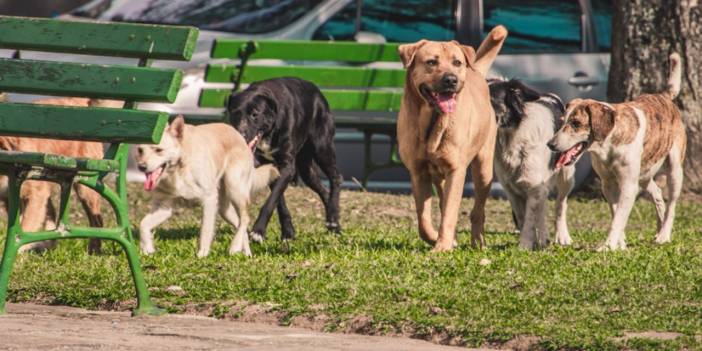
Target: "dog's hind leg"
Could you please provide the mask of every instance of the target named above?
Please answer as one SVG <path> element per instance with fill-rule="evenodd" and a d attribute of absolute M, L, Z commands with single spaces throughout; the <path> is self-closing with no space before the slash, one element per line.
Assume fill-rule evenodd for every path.
<path fill-rule="evenodd" d="M 330 186 L 328 200 L 325 205 L 326 219 L 326 225 L 328 230 L 337 233 L 341 233 L 341 227 L 339 222 L 340 210 L 339 206 L 341 185 L 343 180 L 341 175 L 337 167 L 333 135 L 328 138 L 313 139 L 312 141 L 314 148 L 314 159 L 316 163 L 325 174 L 329 180 Z"/>
<path fill-rule="evenodd" d="M 285 241 L 286 240 L 291 240 L 295 239 L 296 234 L 294 226 L 292 222 L 292 216 L 287 206 L 284 193 L 282 193 L 279 199 L 276 207 L 281 228 L 281 239 Z"/>
<path fill-rule="evenodd" d="M 21 222 L 22 230 L 27 233 L 36 232 L 43 229 L 47 213 L 47 204 L 51 195 L 50 183 L 43 181 L 34 181 L 30 180 L 25 182 L 21 189 L 21 198 L 24 205 L 23 209 Z M 51 248 L 55 245 L 55 241 L 42 241 L 28 244 L 21 247 L 19 252 L 24 252 L 30 250 L 43 250 Z"/>
<path fill-rule="evenodd" d="M 650 179 L 647 184 L 644 194 L 644 197 L 653 203 L 655 207 L 656 213 L 656 218 L 657 224 L 656 229 L 657 233 L 660 233 L 664 219 L 666 210 L 666 205 L 662 195 L 662 192 L 660 188 L 656 183 L 654 179 Z"/>
<path fill-rule="evenodd" d="M 327 228 L 338 233 L 339 231 L 338 222 L 334 225 L 332 225 L 333 219 L 333 211 L 330 205 L 329 192 L 323 185 L 321 181 L 317 167 L 313 160 L 311 145 L 310 144 L 306 144 L 298 155 L 297 164 L 297 169 L 300 176 L 306 185 L 316 193 L 320 198 L 325 209 Z"/>
<path fill-rule="evenodd" d="M 567 246 L 572 244 L 572 239 L 569 233 L 567 222 L 567 201 L 569 193 L 571 192 L 574 185 L 575 177 L 575 167 L 564 167 L 556 176 L 556 188 L 557 192 L 556 207 L 556 215 L 555 226 L 556 230 L 555 241 L 558 245 Z"/>
<path fill-rule="evenodd" d="M 84 210 L 88 218 L 91 227 L 104 227 L 104 222 L 101 213 L 101 198 L 99 194 L 91 189 L 83 185 L 75 184 L 74 188 Z M 101 252 L 101 239 L 90 238 L 88 246 L 88 250 L 89 254 L 96 254 Z"/>
<path fill-rule="evenodd" d="M 669 165 L 668 170 L 667 181 L 668 201 L 663 224 L 655 239 L 656 243 L 665 243 L 670 241 L 675 214 L 676 203 L 680 195 L 682 189 L 684 173 L 683 171 L 682 164 L 683 157 L 681 155 L 682 152 L 678 146 L 674 144 L 669 154 L 668 159 Z"/>
<path fill-rule="evenodd" d="M 214 238 L 216 217 L 218 206 L 218 194 L 211 194 L 202 199 L 202 203 L 203 213 L 201 223 L 199 249 L 197 255 L 199 258 L 205 257 L 209 254 L 212 242 Z"/>
<path fill-rule="evenodd" d="M 280 176 L 275 181 L 271 187 L 271 192 L 262 207 L 252 229 L 251 236 L 252 240 L 259 242 L 265 240 L 266 234 L 266 229 L 275 208 L 280 209 L 279 203 L 287 187 L 292 180 L 296 172 L 292 160 L 287 160 L 283 162 L 279 162 L 280 166 L 279 170 Z M 289 212 L 283 201 L 283 205 L 282 206 L 284 210 L 283 214 L 289 216 Z M 279 149 L 278 154 L 290 154 L 290 151 L 280 150 Z M 285 230 L 285 228 L 280 229 Z"/>
<path fill-rule="evenodd" d="M 249 237 L 247 232 L 247 228 L 250 220 L 247 207 L 247 200 L 243 197 L 237 196 L 231 198 L 231 203 L 238 213 L 239 215 L 239 224 L 234 239 L 233 239 L 229 249 L 229 254 L 232 255 L 238 253 L 242 253 L 246 256 L 251 256 L 251 251 L 249 243 Z"/>
<path fill-rule="evenodd" d="M 170 201 L 166 199 L 154 199 L 151 205 L 150 212 L 141 220 L 139 233 L 140 239 L 140 248 L 143 254 L 149 255 L 154 253 L 155 249 L 153 241 L 153 229 L 167 220 L 172 214 L 172 209 Z"/>
<path fill-rule="evenodd" d="M 230 197 L 227 193 L 227 191 L 222 191 L 220 190 L 218 203 L 219 207 L 219 213 L 222 218 L 234 228 L 238 228 L 240 224 L 239 217 L 236 210 L 233 206 L 230 200 Z"/>

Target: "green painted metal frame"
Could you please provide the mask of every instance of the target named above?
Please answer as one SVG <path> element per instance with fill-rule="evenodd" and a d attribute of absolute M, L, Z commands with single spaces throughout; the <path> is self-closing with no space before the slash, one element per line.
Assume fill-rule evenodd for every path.
<path fill-rule="evenodd" d="M 312 66 L 290 65 L 280 66 L 246 65 L 250 59 L 275 59 L 291 61 L 309 61 L 358 63 L 383 62 L 399 62 L 398 43 L 370 44 L 351 42 L 296 41 L 268 40 L 252 41 L 233 39 L 217 39 L 212 47 L 211 56 L 215 58 L 239 59 L 239 65 L 225 64 L 216 64 L 208 65 L 205 75 L 205 82 L 218 83 L 234 82 L 235 92 L 243 84 L 276 77 L 293 76 L 308 80 L 320 86 L 333 111 L 353 111 L 398 112 L 401 103 L 406 71 L 401 69 L 342 66 Z M 364 136 L 364 166 L 362 185 L 366 187 L 371 174 L 377 170 L 402 166 L 396 140 L 396 118 L 373 118 L 368 120 L 360 118 L 335 118 L 337 127 L 358 129 Z M 225 108 L 231 89 L 208 89 L 201 90 L 198 104 L 202 107 Z M 382 163 L 375 163 L 372 159 L 372 137 L 376 134 L 388 135 L 391 147 L 388 159 Z"/>
<path fill-rule="evenodd" d="M 105 152 L 103 160 L 80 159 L 40 154 L 5 159 L 0 164 L 0 173 L 8 175 L 8 222 L 7 237 L 0 267 L 0 314 L 4 314 L 10 276 L 17 253 L 21 246 L 34 242 L 55 239 L 86 238 L 96 238 L 116 241 L 126 253 L 137 296 L 137 306 L 132 315 L 164 315 L 165 310 L 158 308 L 152 303 L 140 264 L 139 256 L 132 233 L 129 217 L 126 179 L 127 175 L 128 145 L 117 138 Z M 57 183 L 61 187 L 58 225 L 56 230 L 28 233 L 23 231 L 20 222 L 20 191 L 22 183 L 27 180 L 39 180 Z M 116 228 L 95 228 L 72 226 L 69 216 L 71 190 L 74 181 L 86 186 L 98 193 L 110 204 L 116 215 Z M 21 18 L 0 16 L 0 31 L 9 23 L 23 28 L 23 24 L 31 25 L 38 21 L 40 25 L 50 29 L 50 34 L 59 38 L 71 35 L 68 31 L 64 33 L 55 28 L 62 28 L 60 21 L 27 19 L 25 24 Z M 129 24 L 108 24 L 84 23 L 84 29 L 94 33 L 100 33 L 104 31 L 116 31 L 136 28 Z M 191 43 L 186 45 L 181 57 L 176 55 L 170 58 L 181 59 L 189 59 L 197 36 L 197 30 L 193 28 L 186 28 L 189 35 L 187 41 Z M 164 126 L 163 122 L 168 116 L 159 115 L 159 120 L 153 126 L 155 133 L 150 136 L 147 142 L 159 143 Z M 157 57 L 148 47 L 143 52 L 138 66 L 145 67 L 150 65 L 149 57 Z M 104 183 L 104 177 L 113 172 L 117 172 L 116 189 L 112 189 Z M 41 49 L 46 47 L 29 42 L 25 43 L 20 42 L 16 48 L 26 48 Z M 124 109 L 133 111 L 136 106 L 134 101 L 126 101 Z M 101 43 L 100 54 L 109 54 L 109 48 Z M 157 32 L 162 34 L 169 27 L 159 26 Z M 62 47 L 63 43 L 59 43 L 46 50 Z M 0 39 L 0 46 L 7 47 L 7 42 Z M 69 37 L 69 46 L 74 45 Z M 143 29 L 148 26 L 139 26 Z"/>

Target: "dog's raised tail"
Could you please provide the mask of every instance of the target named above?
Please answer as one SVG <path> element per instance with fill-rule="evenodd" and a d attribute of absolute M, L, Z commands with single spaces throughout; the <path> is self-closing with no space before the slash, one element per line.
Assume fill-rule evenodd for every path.
<path fill-rule="evenodd" d="M 475 68 L 484 76 L 486 76 L 489 69 L 493 63 L 507 37 L 508 33 L 507 29 L 502 25 L 498 25 L 490 31 L 479 47 L 476 53 Z"/>
<path fill-rule="evenodd" d="M 251 191 L 252 193 L 260 190 L 268 186 L 271 182 L 279 177 L 279 171 L 271 164 L 267 164 L 258 167 L 254 169 L 253 177 L 252 182 L 252 187 Z"/>
<path fill-rule="evenodd" d="M 669 57 L 669 73 L 667 85 L 667 92 L 672 100 L 677 97 L 680 91 L 682 70 L 681 67 L 681 59 L 678 53 L 672 53 Z"/>

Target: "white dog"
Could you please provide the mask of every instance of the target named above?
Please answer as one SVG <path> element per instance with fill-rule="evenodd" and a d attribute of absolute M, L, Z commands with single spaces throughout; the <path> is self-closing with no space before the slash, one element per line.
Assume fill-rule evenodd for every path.
<path fill-rule="evenodd" d="M 229 250 L 230 254 L 242 252 L 247 256 L 251 255 L 247 230 L 249 219 L 247 209 L 251 193 L 266 186 L 279 175 L 277 169 L 269 165 L 255 168 L 253 155 L 242 136 L 229 124 L 217 123 L 194 126 L 185 124 L 182 116 L 178 116 L 168 127 L 158 145 L 139 145 L 137 151 L 137 163 L 140 170 L 146 174 L 145 190 L 154 192 L 150 213 L 145 216 L 140 225 L 141 246 L 142 253 L 149 254 L 155 252 L 152 229 L 166 221 L 172 214 L 172 203 L 175 198 L 194 199 L 202 202 L 203 212 L 201 224 L 198 257 L 208 256 L 214 235 L 215 220 L 217 211 L 232 226 L 238 228 Z"/>
<path fill-rule="evenodd" d="M 491 100 L 498 124 L 498 130 L 494 160 L 496 174 L 511 203 L 516 224 L 520 231 L 520 247 L 525 249 L 544 248 L 548 243 L 548 231 L 546 221 L 546 208 L 549 191 L 555 186 L 557 192 L 556 209 L 556 231 L 555 242 L 561 245 L 570 245 L 572 240 L 569 234 L 566 220 L 567 198 L 574 184 L 575 158 L 567 164 L 560 163 L 549 150 L 546 144 L 559 127 L 559 121 L 564 111 L 563 103 L 557 96 L 550 94 L 541 94 L 515 79 L 507 81 L 493 80 L 489 82 Z"/>

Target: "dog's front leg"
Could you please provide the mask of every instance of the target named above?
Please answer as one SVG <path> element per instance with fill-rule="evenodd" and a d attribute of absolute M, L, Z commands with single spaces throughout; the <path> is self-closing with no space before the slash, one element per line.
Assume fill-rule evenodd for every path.
<path fill-rule="evenodd" d="M 251 239 L 256 242 L 261 242 L 265 239 L 267 226 L 273 212 L 276 208 L 288 185 L 292 180 L 295 173 L 295 169 L 292 162 L 281 163 L 279 170 L 280 175 L 271 188 L 271 193 L 262 207 L 252 229 L 251 235 Z M 286 228 L 280 228 L 284 230 Z"/>
<path fill-rule="evenodd" d="M 556 233 L 555 240 L 557 244 L 564 246 L 571 245 L 572 241 L 567 224 L 567 198 L 574 185 L 574 179 L 575 167 L 569 167 L 561 171 L 556 177 L 557 196 L 556 205 L 556 224 L 555 222 Z"/>
<path fill-rule="evenodd" d="M 443 210 L 441 216 L 441 223 L 438 238 L 435 246 L 433 250 L 435 252 L 447 251 L 453 249 L 455 238 L 455 232 L 465 179 L 466 170 L 463 166 L 449 172 L 446 178 L 445 186 L 442 198 L 443 203 L 441 207 Z"/>
<path fill-rule="evenodd" d="M 436 243 L 438 235 L 432 224 L 431 211 L 432 194 L 431 189 L 431 178 L 426 168 L 418 165 L 411 174 L 412 190 L 414 198 L 418 221 L 418 226 L 420 238 L 426 242 L 432 245 Z"/>
<path fill-rule="evenodd" d="M 546 200 L 548 193 L 547 187 L 543 186 L 537 186 L 528 190 L 528 197 L 526 205 L 526 210 L 524 226 L 520 238 L 520 248 L 529 250 L 534 249 L 543 248 L 547 246 L 548 236 L 548 232 L 546 222 Z"/>
<path fill-rule="evenodd" d="M 209 254 L 214 235 L 216 216 L 218 208 L 218 193 L 210 194 L 202 200 L 203 214 L 201 222 L 200 237 L 199 250 L 197 254 L 198 257 L 205 257 Z"/>
<path fill-rule="evenodd" d="M 610 250 L 626 249 L 625 236 L 625 228 L 627 224 L 629 216 L 635 202 L 639 189 L 637 181 L 631 181 L 627 182 L 623 182 L 620 186 L 617 203 L 612 206 L 613 217 L 607 240 L 599 249 L 599 251 Z"/>
<path fill-rule="evenodd" d="M 140 228 L 139 232 L 140 240 L 140 248 L 143 254 L 149 255 L 155 253 L 155 247 L 153 241 L 153 229 L 167 220 L 172 214 L 172 208 L 169 201 L 168 203 L 157 200 L 152 203 L 150 212 L 144 217 L 140 223 Z"/>

